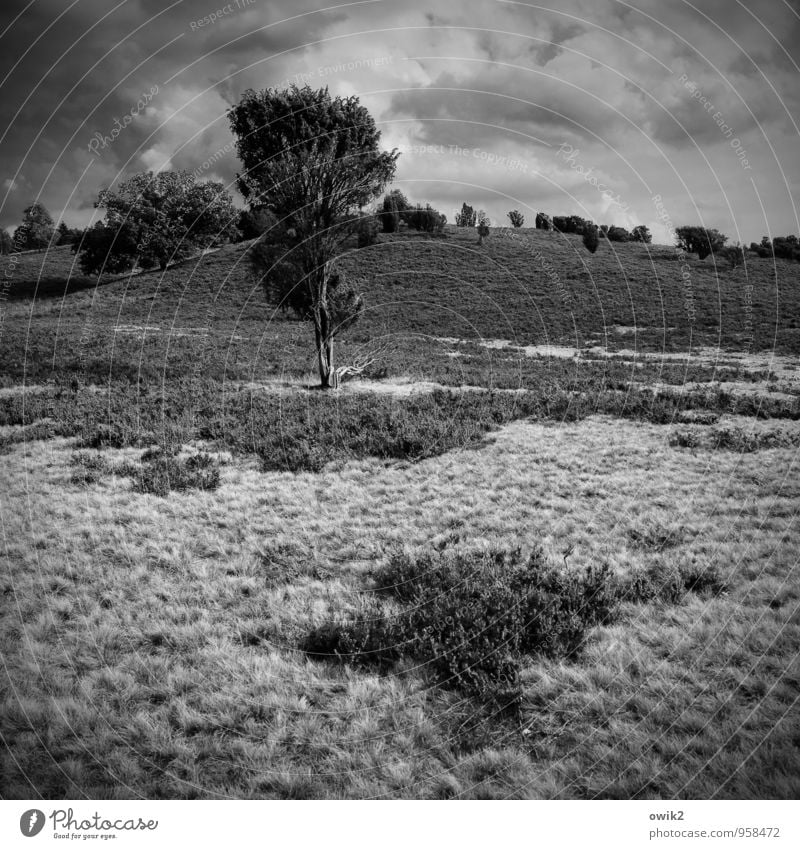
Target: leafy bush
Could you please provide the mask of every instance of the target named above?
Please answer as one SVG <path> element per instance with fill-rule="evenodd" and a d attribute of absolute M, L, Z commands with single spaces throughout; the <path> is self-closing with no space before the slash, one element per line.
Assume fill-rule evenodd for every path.
<path fill-rule="evenodd" d="M 414 229 L 435 235 L 439 235 L 443 232 L 446 221 L 446 216 L 440 213 L 429 205 L 422 207 L 418 205 L 409 212 L 407 218 L 408 225 Z"/>
<path fill-rule="evenodd" d="M 518 229 L 524 225 L 524 215 L 518 210 L 513 210 L 508 212 L 508 216 L 513 227 Z"/>
<path fill-rule="evenodd" d="M 772 248 L 775 256 L 781 258 L 800 261 L 800 243 L 797 236 L 792 235 L 783 237 L 774 237 Z"/>
<path fill-rule="evenodd" d="M 719 252 L 720 256 L 727 260 L 729 265 L 732 270 L 740 266 L 744 265 L 744 249 L 738 244 L 724 247 Z"/>
<path fill-rule="evenodd" d="M 371 599 L 356 616 L 335 617 L 311 632 L 303 646 L 312 655 L 329 655 L 351 663 L 388 664 L 405 654 L 427 664 L 441 680 L 475 695 L 516 698 L 519 692 L 519 675 L 525 655 L 567 657 L 576 654 L 585 640 L 589 627 L 611 621 L 617 603 L 608 567 L 576 572 L 548 565 L 540 548 L 525 556 L 519 549 L 507 551 L 438 552 L 395 556 L 377 576 L 377 592 L 390 598 L 398 609 L 388 608 Z"/>
<path fill-rule="evenodd" d="M 606 233 L 606 236 L 610 241 L 625 242 L 631 241 L 632 235 L 626 228 L 614 225 L 609 227 Z"/>
<path fill-rule="evenodd" d="M 637 225 L 631 233 L 631 240 L 641 242 L 645 244 L 649 244 L 652 243 L 652 235 L 648 227 L 644 225 Z"/>

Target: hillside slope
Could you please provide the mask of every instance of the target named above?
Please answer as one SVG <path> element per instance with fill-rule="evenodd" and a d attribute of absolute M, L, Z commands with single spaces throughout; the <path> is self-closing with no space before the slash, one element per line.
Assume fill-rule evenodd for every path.
<path fill-rule="evenodd" d="M 677 351 L 707 346 L 735 350 L 800 352 L 800 264 L 750 257 L 747 267 L 732 271 L 695 258 L 686 260 L 687 286 L 682 279 L 682 263 L 673 247 L 603 242 L 594 256 L 585 251 L 578 237 L 532 230 L 494 230 L 481 247 L 474 231 L 449 227 L 447 237 L 435 239 L 412 231 L 380 236 L 377 245 L 349 252 L 341 263 L 367 281 L 367 313 L 349 338 L 351 344 L 388 335 L 403 345 L 419 336 L 473 340 L 511 340 L 518 344 L 598 345 L 608 350 Z M 149 366 L 180 371 L 189 362 L 195 367 L 246 376 L 293 369 L 299 358 L 308 358 L 308 329 L 266 302 L 257 281 L 249 276 L 245 245 L 239 244 L 158 272 L 93 281 L 77 274 L 70 248 L 1 259 L 0 270 L 11 280 L 0 352 L 8 375 L 46 376 L 47 368 L 125 371 L 136 375 Z"/>

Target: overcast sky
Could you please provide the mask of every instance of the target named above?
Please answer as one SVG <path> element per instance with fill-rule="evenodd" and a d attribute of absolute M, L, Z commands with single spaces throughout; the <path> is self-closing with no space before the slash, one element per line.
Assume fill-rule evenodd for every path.
<path fill-rule="evenodd" d="M 601 223 L 650 226 L 658 241 L 666 241 L 667 224 L 702 223 L 744 242 L 800 231 L 795 201 L 800 175 L 800 3 L 796 0 L 567 0 L 541 4 L 488 0 L 367 0 L 328 6 L 306 0 L 177 0 L 2 0 L 0 7 L 0 226 L 14 227 L 24 207 L 37 198 L 72 226 L 89 223 L 98 189 L 145 169 L 199 169 L 202 176 L 232 184 L 238 166 L 225 113 L 245 89 L 304 83 L 345 95 L 357 94 L 379 123 L 385 148 L 401 148 L 396 183 L 412 201 L 429 202 L 452 219 L 463 200 L 486 210 L 496 224 L 507 224 L 506 211 L 518 207 L 532 224 L 536 211 L 581 215 Z"/>

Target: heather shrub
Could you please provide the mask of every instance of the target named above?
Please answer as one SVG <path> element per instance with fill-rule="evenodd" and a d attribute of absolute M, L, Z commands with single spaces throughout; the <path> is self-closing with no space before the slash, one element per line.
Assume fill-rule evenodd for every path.
<path fill-rule="evenodd" d="M 611 621 L 617 603 L 608 567 L 572 571 L 549 564 L 539 548 L 524 556 L 521 550 L 435 552 L 396 555 L 376 577 L 376 588 L 380 596 L 389 599 L 391 606 L 372 600 L 356 615 L 335 616 L 309 634 L 303 648 L 316 656 L 329 655 L 355 664 L 390 663 L 404 655 L 426 665 L 442 682 L 482 697 L 515 699 L 519 691 L 519 676 L 525 656 L 571 657 L 579 651 L 591 626 Z"/>
<path fill-rule="evenodd" d="M 134 489 L 141 493 L 148 493 L 164 497 L 172 491 L 184 492 L 191 489 L 214 490 L 218 487 L 220 480 L 219 463 L 207 453 L 200 453 L 185 458 L 177 456 L 170 451 L 161 449 L 151 449 L 143 454 L 141 465 L 137 470 L 134 466 L 131 470 L 134 480 Z"/>

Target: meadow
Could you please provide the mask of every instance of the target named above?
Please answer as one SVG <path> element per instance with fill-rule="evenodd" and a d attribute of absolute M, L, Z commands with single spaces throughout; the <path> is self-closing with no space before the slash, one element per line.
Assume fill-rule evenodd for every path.
<path fill-rule="evenodd" d="M 157 272 L 97 279 L 81 278 L 68 247 L 1 260 L 10 282 L 0 333 L 0 502 L 3 536 L 2 787 L 5 798 L 795 798 L 799 790 L 800 601 L 797 458 L 800 441 L 800 265 L 748 255 L 744 269 L 690 259 L 687 287 L 674 247 L 606 242 L 591 256 L 577 237 L 531 230 L 494 231 L 479 248 L 474 230 L 450 228 L 442 239 L 401 230 L 341 260 L 368 281 L 364 318 L 337 343 L 340 363 L 380 349 L 375 364 L 336 393 L 315 390 L 311 328 L 268 302 L 248 272 L 245 242 Z"/>

